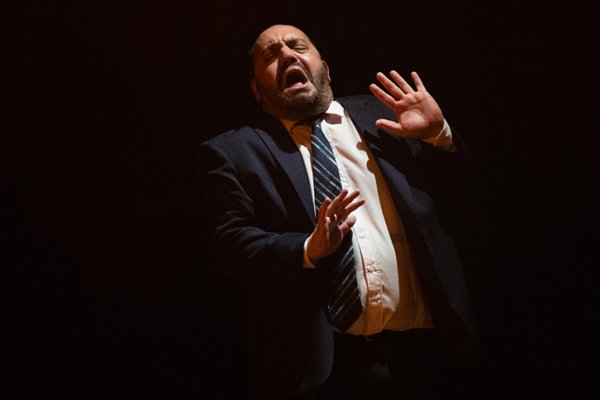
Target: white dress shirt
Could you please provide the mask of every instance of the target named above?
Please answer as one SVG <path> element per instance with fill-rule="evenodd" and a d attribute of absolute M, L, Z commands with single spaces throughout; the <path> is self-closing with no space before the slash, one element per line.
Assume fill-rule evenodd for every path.
<path fill-rule="evenodd" d="M 323 132 L 332 145 L 339 168 L 342 186 L 351 190 L 359 189 L 365 204 L 354 212 L 356 222 L 352 229 L 356 264 L 356 274 L 363 310 L 356 322 L 349 328 L 348 333 L 358 335 L 372 335 L 385 329 L 398 331 L 411 329 L 432 327 L 433 323 L 422 293 L 403 225 L 382 175 L 368 147 L 363 141 L 354 125 L 340 103 L 333 101 L 327 111 L 322 124 Z M 310 143 L 311 127 L 304 125 L 294 125 L 293 121 L 282 120 L 302 155 L 312 189 L 311 147 Z M 449 151 L 453 150 L 450 128 L 445 121 L 444 128 L 439 135 L 426 141 L 432 145 Z M 304 264 L 307 269 L 316 267 L 307 259 L 305 246 Z"/>

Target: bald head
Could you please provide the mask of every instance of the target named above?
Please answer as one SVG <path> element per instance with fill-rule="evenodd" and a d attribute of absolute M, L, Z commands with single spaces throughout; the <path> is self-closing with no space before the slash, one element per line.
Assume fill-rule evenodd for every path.
<path fill-rule="evenodd" d="M 304 32 L 294 26 L 277 24 L 265 29 L 257 38 L 251 50 L 253 69 L 253 77 L 251 81 L 251 87 L 256 100 L 260 102 L 265 112 L 276 117 L 295 120 L 304 119 L 325 111 L 333 97 L 331 92 L 329 70 L 328 66 L 313 43 Z"/>
<path fill-rule="evenodd" d="M 309 43 L 314 46 L 313 42 L 310 39 L 303 31 L 296 27 L 291 25 L 280 24 L 276 24 L 269 27 L 261 32 L 256 39 L 251 48 L 249 53 L 253 62 L 255 55 L 255 51 L 257 47 L 265 44 L 265 42 L 270 40 L 274 34 L 276 37 L 278 32 L 286 32 L 289 34 L 294 34 L 299 37 L 301 37 Z"/>

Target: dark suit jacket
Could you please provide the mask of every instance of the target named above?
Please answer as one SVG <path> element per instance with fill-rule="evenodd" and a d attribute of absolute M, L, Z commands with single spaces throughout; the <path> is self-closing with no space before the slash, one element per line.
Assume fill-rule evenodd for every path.
<path fill-rule="evenodd" d="M 212 233 L 214 256 L 222 263 L 227 275 L 243 286 L 248 328 L 249 382 L 253 392 L 264 396 L 290 394 L 321 385 L 330 372 L 333 358 L 333 334 L 326 315 L 327 286 L 319 270 L 303 269 L 303 244 L 315 225 L 310 187 L 301 156 L 290 136 L 278 120 L 274 119 L 260 129 L 247 127 L 226 132 L 204 143 L 201 149 L 201 157 L 207 217 Z M 394 119 L 394 115 L 373 96 L 358 96 L 338 99 L 349 113 L 364 141 L 368 145 L 386 180 L 416 256 L 419 271 L 429 307 L 451 360 L 462 365 L 472 360 L 475 333 L 463 273 L 451 233 L 449 219 L 443 215 L 452 193 L 464 176 L 468 161 L 459 138 L 454 136 L 460 150 L 452 153 L 439 150 L 418 140 L 398 139 L 378 129 L 374 121 L 382 117 Z"/>

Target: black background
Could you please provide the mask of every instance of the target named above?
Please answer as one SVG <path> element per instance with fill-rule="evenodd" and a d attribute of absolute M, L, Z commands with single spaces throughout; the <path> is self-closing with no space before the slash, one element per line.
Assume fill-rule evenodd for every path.
<path fill-rule="evenodd" d="M 257 34 L 272 23 L 291 23 L 303 29 L 316 43 L 330 67 L 336 96 L 366 93 L 377 71 L 418 71 L 455 130 L 461 133 L 479 162 L 482 176 L 471 214 L 464 219 L 476 224 L 460 240 L 487 359 L 479 386 L 483 398 L 584 397 L 596 394 L 597 345 L 591 339 L 598 317 L 593 274 L 598 233 L 594 208 L 598 191 L 596 90 L 593 81 L 598 69 L 590 2 L 386 1 L 352 5 L 271 2 L 206 4 L 188 0 L 179 2 L 11 2 L 8 6 L 5 40 L 5 107 L 3 151 L 2 224 L 5 261 L 2 270 L 4 375 L 19 394 L 90 398 L 206 398 L 215 388 L 223 393 L 219 398 L 242 398 L 243 385 L 227 383 L 243 367 L 242 326 L 231 304 L 235 294 L 221 282 L 208 254 L 201 212 L 196 151 L 201 140 L 250 122 L 258 109 L 249 92 L 248 50 Z"/>

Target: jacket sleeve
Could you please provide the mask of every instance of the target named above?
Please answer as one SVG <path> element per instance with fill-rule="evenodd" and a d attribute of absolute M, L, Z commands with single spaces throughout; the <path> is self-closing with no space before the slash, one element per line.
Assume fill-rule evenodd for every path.
<path fill-rule="evenodd" d="M 205 142 L 200 149 L 201 181 L 205 219 L 208 225 L 210 242 L 214 260 L 223 268 L 225 276 L 238 282 L 254 285 L 275 287 L 295 282 L 308 272 L 303 267 L 303 245 L 309 234 L 305 232 L 270 231 L 264 228 L 264 215 L 258 216 L 255 201 L 248 192 L 250 183 L 242 176 L 240 163 L 233 161 L 231 156 L 215 143 Z M 272 218 L 278 218 L 275 213 Z"/>

